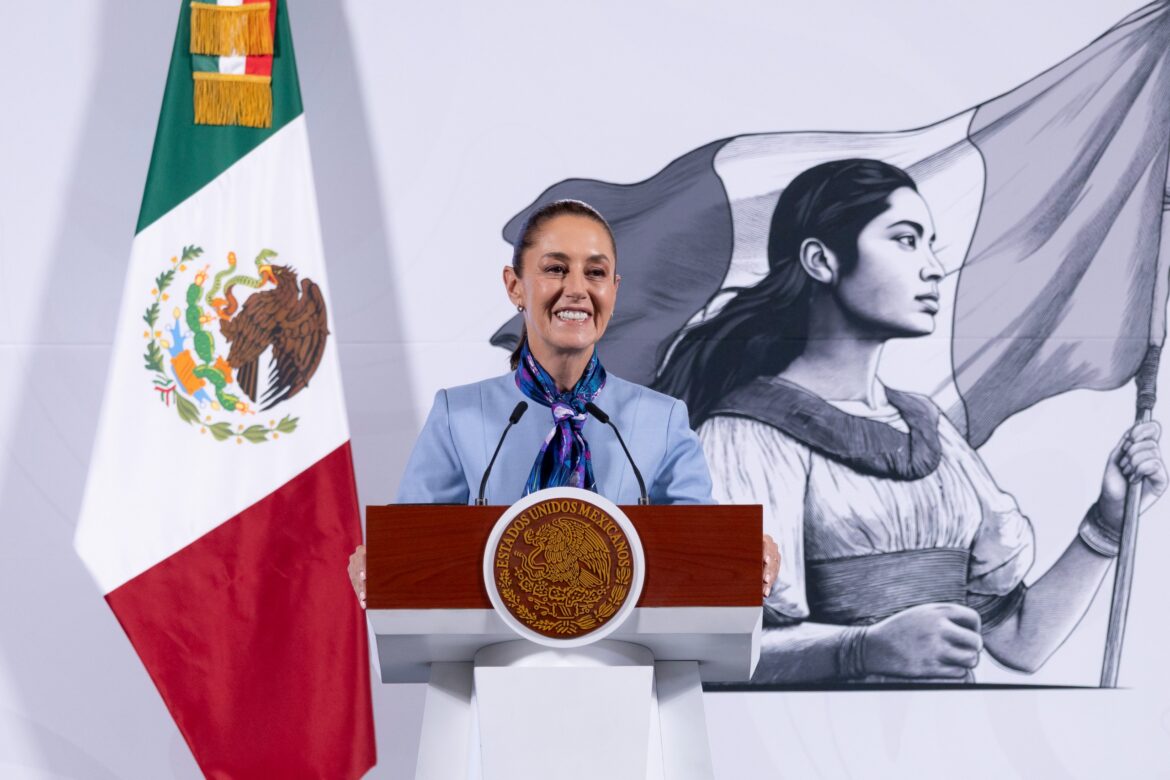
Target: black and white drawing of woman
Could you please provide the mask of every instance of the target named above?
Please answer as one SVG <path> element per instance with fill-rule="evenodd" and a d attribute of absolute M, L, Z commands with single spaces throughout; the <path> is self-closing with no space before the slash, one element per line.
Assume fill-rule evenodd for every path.
<path fill-rule="evenodd" d="M 781 546 L 781 573 L 766 602 L 762 657 L 754 681 L 768 683 L 831 681 L 969 681 L 983 651 L 1011 670 L 1036 671 L 1072 632 L 1089 606 L 1116 554 L 1127 482 L 1141 479 L 1146 506 L 1165 491 L 1168 477 L 1159 451 L 1157 422 L 1137 425 L 1125 433 L 1107 459 L 1099 498 L 1082 517 L 1068 518 L 1071 541 L 1057 561 L 1043 574 L 1032 573 L 1033 528 L 1012 497 L 1000 489 L 977 453 L 929 398 L 883 386 L 877 374 L 886 341 L 933 333 L 943 272 L 932 248 L 935 230 L 930 210 L 908 173 L 877 160 L 853 159 L 825 163 L 802 172 L 783 190 L 773 215 L 768 240 L 768 274 L 754 286 L 739 289 L 717 313 L 683 331 L 659 376 L 657 388 L 686 400 L 704 447 L 720 502 L 763 503 L 765 528 Z"/>

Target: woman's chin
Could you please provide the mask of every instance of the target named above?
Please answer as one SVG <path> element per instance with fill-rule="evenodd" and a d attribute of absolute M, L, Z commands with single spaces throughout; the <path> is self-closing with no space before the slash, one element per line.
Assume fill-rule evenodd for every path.
<path fill-rule="evenodd" d="M 549 341 L 556 349 L 569 351 L 590 348 L 597 342 L 596 331 L 591 323 L 558 323 L 551 330 Z"/>
<path fill-rule="evenodd" d="M 895 326 L 890 326 L 886 331 L 885 340 L 912 338 L 922 337 L 932 335 L 935 330 L 935 324 L 933 318 L 928 322 L 907 322 L 899 323 Z"/>
<path fill-rule="evenodd" d="M 564 355 L 586 352 L 592 352 L 596 343 L 592 332 L 587 333 L 583 332 L 574 334 L 559 334 L 561 337 L 550 340 L 549 347 L 557 353 Z"/>
<path fill-rule="evenodd" d="M 917 313 L 913 316 L 908 318 L 903 322 L 899 323 L 901 332 L 898 337 L 903 338 L 911 338 L 931 335 L 935 332 L 937 315 L 932 312 Z"/>

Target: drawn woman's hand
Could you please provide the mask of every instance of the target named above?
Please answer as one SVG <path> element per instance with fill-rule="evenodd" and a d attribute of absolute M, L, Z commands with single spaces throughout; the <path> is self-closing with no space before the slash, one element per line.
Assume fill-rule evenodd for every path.
<path fill-rule="evenodd" d="M 977 665 L 983 645 L 980 629 L 980 616 L 974 609 L 958 604 L 936 603 L 910 607 L 869 627 L 864 639 L 864 666 L 866 672 L 908 678 L 933 677 L 964 677 L 969 670 Z"/>
<path fill-rule="evenodd" d="M 1146 508 L 1165 492 L 1168 482 L 1167 471 L 1160 452 L 1160 426 L 1156 421 L 1134 425 L 1123 437 L 1110 454 L 1106 465 L 1098 507 L 1102 521 L 1114 531 L 1120 533 L 1126 493 L 1129 483 L 1144 479 L 1142 494 L 1142 509 Z"/>
<path fill-rule="evenodd" d="M 362 608 L 366 609 L 366 547 L 360 544 L 350 556 L 348 566 L 348 572 L 353 588 Z"/>

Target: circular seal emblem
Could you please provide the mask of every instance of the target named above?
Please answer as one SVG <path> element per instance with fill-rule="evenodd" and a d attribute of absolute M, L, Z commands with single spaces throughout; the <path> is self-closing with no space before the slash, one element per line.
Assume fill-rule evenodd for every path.
<path fill-rule="evenodd" d="M 593 492 L 567 487 L 541 490 L 527 496 L 509 508 L 496 523 L 489 538 L 484 557 L 485 583 L 493 605 L 508 625 L 524 637 L 544 645 L 565 647 L 583 645 L 599 640 L 617 629 L 637 604 L 645 574 L 641 543 L 631 522 L 616 505 Z"/>

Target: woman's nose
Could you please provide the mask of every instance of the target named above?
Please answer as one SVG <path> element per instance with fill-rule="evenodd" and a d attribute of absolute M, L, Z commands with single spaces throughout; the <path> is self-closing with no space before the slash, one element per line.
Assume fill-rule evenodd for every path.
<path fill-rule="evenodd" d="M 924 281 L 940 281 L 945 275 L 945 270 L 941 262 L 933 250 L 927 248 L 927 261 L 920 272 L 920 278 Z"/>
<path fill-rule="evenodd" d="M 564 281 L 565 293 L 575 297 L 583 297 L 587 295 L 587 287 L 584 272 L 580 271 L 571 271 L 565 275 Z"/>

